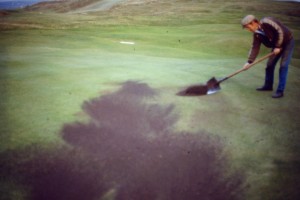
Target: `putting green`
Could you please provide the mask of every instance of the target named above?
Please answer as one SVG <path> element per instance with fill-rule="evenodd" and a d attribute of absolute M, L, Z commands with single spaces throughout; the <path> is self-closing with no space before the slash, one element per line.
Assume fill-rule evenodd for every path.
<path fill-rule="evenodd" d="M 242 30 L 238 24 L 241 17 L 249 11 L 255 11 L 259 17 L 263 15 L 268 2 L 233 2 L 222 5 L 220 1 L 203 3 L 179 1 L 181 6 L 171 3 L 162 2 L 160 9 L 170 9 L 163 17 L 147 14 L 146 10 L 156 8 L 150 3 L 144 6 L 128 5 L 122 9 L 85 15 L 27 12 L 18 12 L 1 19 L 0 52 L 0 92 L 1 102 L 0 129 L 1 133 L 0 152 L 18 151 L 32 145 L 42 149 L 55 149 L 66 144 L 60 133 L 65 124 L 78 121 L 88 123 L 90 119 L 83 111 L 82 105 L 91 99 L 111 94 L 119 90 L 124 82 L 135 81 L 146 84 L 158 93 L 154 98 L 147 98 L 144 102 L 160 105 L 174 105 L 173 113 L 179 118 L 171 128 L 176 132 L 203 133 L 218 137 L 224 145 L 224 154 L 229 155 L 228 173 L 237 170 L 242 171 L 246 177 L 243 187 L 246 199 L 252 200 L 267 199 L 280 199 L 289 193 L 292 197 L 298 193 L 292 189 L 298 183 L 299 171 L 299 116 L 300 107 L 298 101 L 300 97 L 299 80 L 300 73 L 299 62 L 299 46 L 296 47 L 289 75 L 285 97 L 281 99 L 271 99 L 271 92 L 258 92 L 254 90 L 264 82 L 264 63 L 260 63 L 249 70 L 223 82 L 219 93 L 197 97 L 180 97 L 175 94 L 185 87 L 194 84 L 204 83 L 212 77 L 222 78 L 241 68 L 245 61 L 250 47 L 251 34 Z M 296 44 L 299 44 L 299 16 L 295 15 L 290 3 L 275 3 L 274 14 L 291 27 L 296 38 Z M 2 185 L 14 191 L 22 191 L 20 185 L 3 181 Z M 262 48 L 260 56 L 269 51 Z M 257 4 L 261 5 L 258 10 L 253 10 Z M 173 14 L 181 8 L 179 16 Z M 135 13 L 131 16 L 125 14 L 130 11 Z M 199 9 L 203 17 L 198 19 Z M 276 69 L 276 82 L 278 75 L 278 69 Z"/>

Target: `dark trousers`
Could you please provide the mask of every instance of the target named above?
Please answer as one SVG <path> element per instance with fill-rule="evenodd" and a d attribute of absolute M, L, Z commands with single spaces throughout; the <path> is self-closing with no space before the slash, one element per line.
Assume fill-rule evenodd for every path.
<path fill-rule="evenodd" d="M 286 84 L 288 72 L 288 67 L 290 63 L 291 60 L 294 47 L 294 39 L 291 39 L 288 44 L 286 44 L 284 48 L 282 50 L 278 55 L 271 56 L 268 61 L 265 73 L 265 86 L 268 87 L 273 87 L 274 77 L 274 73 L 275 67 L 279 59 L 281 58 L 280 66 L 279 71 L 279 80 L 277 90 L 277 92 L 284 92 L 284 91 Z"/>

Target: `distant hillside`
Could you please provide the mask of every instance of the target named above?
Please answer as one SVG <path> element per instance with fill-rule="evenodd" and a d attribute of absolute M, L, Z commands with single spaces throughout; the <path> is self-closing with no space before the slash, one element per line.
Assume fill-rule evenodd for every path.
<path fill-rule="evenodd" d="M 163 4 L 167 4 L 170 5 L 174 3 L 183 3 L 181 2 L 188 3 L 197 3 L 197 1 L 189 0 L 175 0 L 177 1 L 171 0 L 52 0 L 54 1 L 45 2 L 41 2 L 25 8 L 27 9 L 25 10 L 32 11 L 52 11 L 60 13 L 72 12 L 73 13 L 82 13 L 95 12 L 107 10 L 120 6 L 120 5 L 125 6 L 131 6 L 135 7 L 135 6 L 139 7 L 141 5 L 149 5 L 154 3 L 157 5 L 159 10 L 159 5 Z"/>
<path fill-rule="evenodd" d="M 104 0 L 75 0 L 77 1 L 71 0 L 57 0 L 59 1 L 54 1 L 42 2 L 35 4 L 26 8 L 26 10 L 31 11 L 43 11 L 47 10 L 48 11 L 52 11 L 62 13 L 76 10 L 92 4 L 96 2 L 101 2 Z"/>

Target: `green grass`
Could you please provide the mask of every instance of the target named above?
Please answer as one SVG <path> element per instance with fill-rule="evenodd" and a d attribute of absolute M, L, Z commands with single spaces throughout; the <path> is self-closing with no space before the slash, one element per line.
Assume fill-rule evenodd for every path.
<path fill-rule="evenodd" d="M 299 81 L 300 72 L 299 63 L 299 22 L 300 18 L 296 11 L 298 4 L 263 1 L 245 2 L 235 1 L 225 2 L 179 1 L 175 4 L 161 1 L 161 5 L 155 8 L 155 4 L 131 5 L 107 12 L 88 15 L 59 14 L 55 13 L 20 12 L 1 18 L 0 31 L 0 91 L 1 103 L 0 128 L 1 134 L 0 151 L 17 150 L 36 144 L 45 148 L 54 148 L 65 143 L 58 134 L 65 123 L 87 120 L 81 109 L 82 103 L 88 99 L 116 91 L 122 82 L 133 80 L 141 81 L 158 90 L 161 94 L 153 101 L 160 104 L 174 104 L 176 113 L 180 116 L 175 128 L 179 130 L 192 132 L 203 131 L 219 136 L 224 140 L 226 149 L 231 155 L 231 170 L 240 169 L 246 173 L 247 200 L 270 199 L 284 199 L 281 194 L 275 193 L 283 184 L 290 185 L 297 182 L 294 177 L 299 177 L 299 172 L 289 173 L 299 161 L 299 117 L 300 105 L 298 101 L 300 96 Z M 279 18 L 291 27 L 295 36 L 296 44 L 285 97 L 279 100 L 270 99 L 271 93 L 257 93 L 254 88 L 263 84 L 264 64 L 260 64 L 223 83 L 220 93 L 201 97 L 185 98 L 174 95 L 182 88 L 191 84 L 204 83 L 213 76 L 221 78 L 239 69 L 245 62 L 251 43 L 251 34 L 241 29 L 238 20 L 250 12 L 260 17 L 269 14 Z M 5 186 L 10 188 L 15 195 L 19 196 L 18 185 L 12 186 L 8 182 Z M 136 45 L 123 45 L 119 41 L 133 41 Z M 262 49 L 260 56 L 269 51 Z"/>

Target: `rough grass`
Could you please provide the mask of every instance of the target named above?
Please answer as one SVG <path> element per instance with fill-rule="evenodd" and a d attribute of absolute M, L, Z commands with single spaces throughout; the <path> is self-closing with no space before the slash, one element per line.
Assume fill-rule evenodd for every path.
<path fill-rule="evenodd" d="M 12 165 L 19 163 L 10 157 L 15 154 L 23 156 L 22 152 L 26 152 L 29 161 L 24 164 L 36 163 L 39 158 L 46 159 L 37 152 L 41 149 L 54 158 L 45 160 L 53 166 L 62 166 L 63 171 L 74 163 L 79 166 L 78 161 L 71 159 L 71 164 L 55 160 L 62 158 L 55 153 L 68 143 L 60 134 L 65 124 L 75 123 L 89 123 L 90 119 L 85 113 L 83 107 L 85 101 L 112 94 L 120 89 L 122 84 L 129 80 L 141 81 L 158 92 L 157 97 L 145 100 L 160 106 L 174 105 L 173 112 L 180 117 L 172 127 L 174 133 L 188 132 L 195 134 L 208 134 L 212 137 L 216 136 L 223 142 L 222 151 L 229 164 L 224 166 L 227 173 L 237 170 L 242 172 L 245 179 L 242 185 L 244 199 L 296 199 L 298 192 L 294 189 L 299 183 L 299 102 L 299 27 L 298 4 L 263 1 L 244 2 L 238 1 L 150 1 L 145 4 L 130 4 L 120 5 L 107 12 L 97 12 L 86 15 L 63 13 L 24 12 L 20 10 L 1 17 L 0 26 L 0 95 L 1 99 L 0 106 L 1 156 L 14 171 L 20 169 Z M 258 16 L 271 15 L 280 19 L 292 29 L 296 39 L 296 44 L 285 97 L 279 100 L 270 99 L 271 93 L 257 93 L 254 88 L 263 83 L 264 63 L 260 64 L 247 71 L 222 83 L 220 93 L 206 96 L 189 98 L 179 97 L 174 94 L 190 84 L 204 83 L 213 76 L 219 78 L 238 70 L 244 63 L 250 46 L 251 34 L 241 30 L 239 23 L 240 19 L 250 12 Z M 0 182 L 9 197 L 25 198 L 28 191 L 21 182 L 10 179 Z M 82 172 L 75 168 L 73 172 L 82 177 L 87 171 L 88 184 L 93 170 L 85 167 Z M 133 41 L 136 45 L 123 45 L 119 41 Z M 22 151 L 32 145 L 37 146 L 35 151 Z M 27 176 L 41 172 L 36 169 Z M 93 159 L 87 161 L 98 166 Z M 7 172 L 1 168 L 1 176 Z M 261 55 L 269 51 L 262 49 Z"/>

